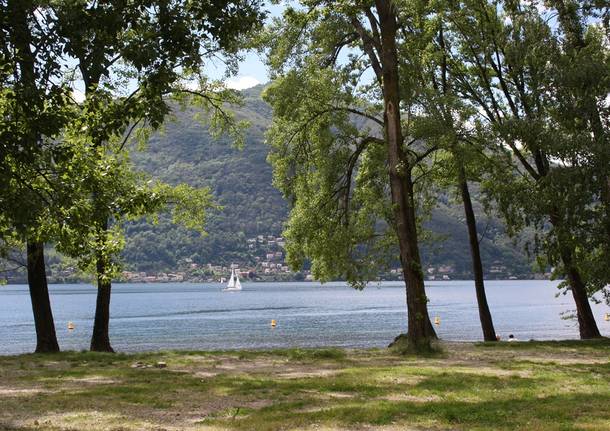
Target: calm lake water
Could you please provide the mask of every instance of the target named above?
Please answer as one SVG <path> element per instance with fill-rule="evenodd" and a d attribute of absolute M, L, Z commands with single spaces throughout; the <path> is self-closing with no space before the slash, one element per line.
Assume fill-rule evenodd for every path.
<path fill-rule="evenodd" d="M 139 351 L 163 349 L 243 349 L 326 346 L 359 347 L 384 347 L 399 333 L 405 331 L 406 321 L 404 285 L 398 282 L 384 282 L 380 286 L 372 285 L 362 291 L 353 290 L 342 283 L 244 283 L 242 292 L 222 292 L 220 284 L 117 284 L 113 286 L 110 329 L 112 345 L 118 351 Z M 519 340 L 578 338 L 578 331 L 575 320 L 563 320 L 560 313 L 574 309 L 570 295 L 555 297 L 557 281 L 488 281 L 487 292 L 497 331 L 504 339 L 512 332 Z M 473 281 L 427 282 L 431 316 L 441 318 L 441 325 L 436 328 L 440 337 L 449 340 L 481 340 Z M 60 346 L 63 350 L 80 350 L 88 348 L 94 312 L 96 290 L 91 285 L 50 285 L 51 298 Z M 34 351 L 35 335 L 30 300 L 26 285 L 0 286 L 0 354 L 13 354 Z M 610 336 L 610 322 L 604 321 L 603 316 L 610 308 L 602 304 L 592 306 L 602 333 Z M 75 322 L 75 330 L 67 331 L 67 321 Z M 277 319 L 277 328 L 270 328 L 270 319 Z"/>

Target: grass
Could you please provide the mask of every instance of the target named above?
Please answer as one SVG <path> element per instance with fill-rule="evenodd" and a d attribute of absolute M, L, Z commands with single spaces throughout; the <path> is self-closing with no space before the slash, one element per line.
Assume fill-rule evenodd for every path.
<path fill-rule="evenodd" d="M 0 429 L 21 430 L 299 430 L 607 430 L 610 426 L 610 340 L 592 342 L 468 343 L 442 344 L 443 352 L 423 357 L 402 355 L 392 350 L 287 349 L 274 351 L 160 352 L 128 355 L 68 352 L 55 355 L 27 355 L 0 357 Z M 166 362 L 166 368 L 156 368 L 157 362 Z"/>

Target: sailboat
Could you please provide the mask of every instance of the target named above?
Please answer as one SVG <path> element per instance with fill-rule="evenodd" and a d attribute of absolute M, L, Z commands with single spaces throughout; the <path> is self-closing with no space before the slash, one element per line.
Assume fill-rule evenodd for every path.
<path fill-rule="evenodd" d="M 231 274 L 229 281 L 227 285 L 223 290 L 224 291 L 238 291 L 242 290 L 242 289 L 238 274 L 236 272 L 232 267 Z"/>

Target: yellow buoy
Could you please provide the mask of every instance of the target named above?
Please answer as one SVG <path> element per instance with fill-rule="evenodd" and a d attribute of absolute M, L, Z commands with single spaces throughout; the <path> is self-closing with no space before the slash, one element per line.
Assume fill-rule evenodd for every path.
<path fill-rule="evenodd" d="M 276 327 L 276 323 L 277 324 L 275 319 L 272 319 L 271 322 L 271 327 Z"/>
<path fill-rule="evenodd" d="M 433 322 L 437 325 L 440 325 L 441 322 L 439 317 L 435 317 L 435 321 Z"/>
<path fill-rule="evenodd" d="M 606 313 L 604 317 L 605 321 L 610 321 L 610 313 Z"/>
<path fill-rule="evenodd" d="M 73 322 L 68 322 L 67 328 L 69 329 L 67 330 L 74 330 L 75 328 L 75 326 Z"/>

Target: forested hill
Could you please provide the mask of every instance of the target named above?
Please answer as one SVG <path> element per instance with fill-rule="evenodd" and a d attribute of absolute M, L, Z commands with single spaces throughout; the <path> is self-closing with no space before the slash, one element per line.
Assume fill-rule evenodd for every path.
<path fill-rule="evenodd" d="M 154 176 L 171 183 L 185 182 L 197 186 L 210 186 L 223 210 L 212 213 L 207 226 L 208 235 L 204 237 L 180 227 L 172 226 L 163 216 L 156 226 L 141 221 L 128 226 L 126 247 L 124 254 L 128 269 L 147 272 L 174 271 L 186 263 L 222 265 L 234 262 L 243 265 L 254 265 L 257 258 L 265 260 L 265 251 L 246 241 L 259 235 L 279 237 L 288 212 L 287 205 L 278 191 L 271 184 L 271 167 L 266 163 L 267 149 L 264 143 L 264 133 L 271 120 L 271 110 L 260 98 L 262 86 L 244 91 L 245 105 L 238 110 L 238 116 L 251 122 L 244 150 L 235 149 L 227 139 L 213 140 L 207 131 L 193 116 L 193 111 L 176 112 L 176 121 L 168 121 L 164 133 L 153 136 L 145 151 L 132 154 L 136 165 Z M 427 226 L 446 240 L 440 241 L 437 237 L 434 244 L 425 244 L 423 255 L 426 267 L 435 267 L 437 276 L 448 273 L 453 278 L 470 273 L 470 261 L 467 234 L 463 219 L 463 212 L 460 206 L 440 198 L 438 207 Z M 504 234 L 500 222 L 480 216 L 480 230 L 486 232 L 482 245 L 483 259 L 490 276 L 505 277 L 513 276 L 524 277 L 531 272 L 530 265 L 522 252 Z"/>

